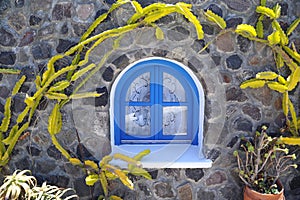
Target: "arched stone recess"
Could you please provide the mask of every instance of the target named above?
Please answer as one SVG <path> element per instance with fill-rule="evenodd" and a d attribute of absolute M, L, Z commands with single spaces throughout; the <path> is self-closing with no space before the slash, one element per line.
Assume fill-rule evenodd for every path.
<path fill-rule="evenodd" d="M 177 61 L 190 68 L 198 79 L 204 88 L 205 102 L 204 138 L 203 145 L 204 153 L 212 149 L 219 138 L 221 134 L 225 120 L 226 105 L 225 90 L 221 80 L 219 70 L 208 53 L 198 53 L 201 42 L 195 40 L 196 37 L 193 26 L 171 25 L 171 27 L 162 27 L 164 34 L 164 40 L 157 40 L 155 33 L 155 29 L 151 27 L 140 28 L 125 34 L 119 38 L 106 40 L 91 53 L 89 63 L 94 63 L 97 65 L 103 65 L 101 69 L 87 82 L 80 92 L 87 91 L 93 91 L 97 88 L 106 88 L 109 94 L 116 77 L 122 72 L 122 70 L 130 64 L 141 59 L 152 57 L 161 57 Z M 73 100 L 72 105 L 74 122 L 78 132 L 81 142 L 96 159 L 100 159 L 106 152 L 109 147 L 110 128 L 109 121 L 109 99 L 105 105 L 98 106 L 96 97 L 96 106 L 94 99 Z M 107 58 L 104 60 L 100 59 Z"/>

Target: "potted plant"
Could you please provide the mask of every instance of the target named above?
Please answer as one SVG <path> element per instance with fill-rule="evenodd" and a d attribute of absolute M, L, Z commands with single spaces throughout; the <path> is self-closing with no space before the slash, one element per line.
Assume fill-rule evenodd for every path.
<path fill-rule="evenodd" d="M 283 193 L 284 189 L 279 179 L 280 175 L 285 172 L 292 167 L 297 167 L 297 165 L 291 163 L 291 160 L 294 160 L 296 158 L 295 154 L 289 154 L 289 150 L 286 148 L 284 146 L 277 137 L 271 137 L 266 133 L 267 128 L 266 126 L 262 126 L 260 131 L 256 131 L 255 135 L 252 137 L 246 137 L 242 138 L 241 143 L 240 149 L 235 151 L 234 154 L 236 156 L 237 160 L 239 176 L 245 184 L 244 197 L 245 200 L 252 200 L 269 199 L 284 200 L 284 195 Z"/>

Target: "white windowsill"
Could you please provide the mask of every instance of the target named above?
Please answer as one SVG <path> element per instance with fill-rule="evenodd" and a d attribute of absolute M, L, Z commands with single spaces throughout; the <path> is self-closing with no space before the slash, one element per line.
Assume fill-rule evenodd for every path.
<path fill-rule="evenodd" d="M 150 154 L 144 157 L 141 161 L 143 168 L 210 168 L 212 165 L 212 161 L 208 159 L 204 158 L 204 156 L 199 152 L 199 148 L 198 146 L 182 144 L 168 144 L 164 145 L 152 144 L 145 145 L 128 145 L 112 146 L 112 151 L 111 155 L 116 153 L 120 153 L 132 157 L 138 153 L 146 149 L 150 149 Z M 121 160 L 114 160 L 110 162 L 123 168 L 127 167 L 127 163 Z"/>

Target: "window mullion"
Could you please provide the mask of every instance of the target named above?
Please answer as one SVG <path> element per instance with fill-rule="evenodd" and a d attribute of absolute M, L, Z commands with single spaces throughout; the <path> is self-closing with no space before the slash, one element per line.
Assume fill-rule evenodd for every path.
<path fill-rule="evenodd" d="M 157 90 L 156 107 L 157 116 L 156 125 L 158 132 L 157 130 L 156 138 L 159 140 L 164 139 L 162 138 L 162 134 L 163 128 L 162 130 L 163 112 L 163 75 L 163 71 L 162 67 L 164 66 L 159 66 L 159 65 L 157 66 L 156 75 Z"/>

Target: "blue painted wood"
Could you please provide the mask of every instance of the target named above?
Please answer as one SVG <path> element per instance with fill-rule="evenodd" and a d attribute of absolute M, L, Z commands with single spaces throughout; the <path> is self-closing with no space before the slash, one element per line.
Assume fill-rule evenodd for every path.
<path fill-rule="evenodd" d="M 175 143 L 180 143 L 183 141 L 190 140 L 192 145 L 198 145 L 199 101 L 199 94 L 196 86 L 189 74 L 179 65 L 168 60 L 155 59 L 142 61 L 137 63 L 128 70 L 123 76 L 116 87 L 114 107 L 115 127 L 114 125 L 115 135 L 115 145 L 127 144 L 121 141 L 127 140 L 125 141 L 134 141 L 134 143 L 145 143 L 142 141 L 150 141 L 152 143 L 169 143 L 171 139 Z M 150 136 L 138 135 L 130 135 L 125 132 L 125 122 L 126 106 L 131 106 L 140 107 L 147 106 L 151 107 L 150 112 L 150 122 L 151 134 Z M 163 124 L 163 106 L 186 106 L 188 110 L 187 113 L 187 135 L 164 135 L 162 126 Z M 141 75 L 148 72 L 150 73 L 150 102 L 136 101 L 126 101 L 126 94 L 132 82 Z M 163 73 L 167 73 L 173 76 L 181 83 L 185 90 L 186 96 L 186 102 L 163 102 Z"/>

